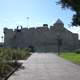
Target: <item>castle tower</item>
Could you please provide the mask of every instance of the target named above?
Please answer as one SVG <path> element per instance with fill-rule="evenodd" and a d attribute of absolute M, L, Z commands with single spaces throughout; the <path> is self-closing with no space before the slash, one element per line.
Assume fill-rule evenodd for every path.
<path fill-rule="evenodd" d="M 52 25 L 54 26 L 50 26 L 51 31 L 52 30 L 59 31 L 64 28 L 64 23 L 59 19 Z"/>
<path fill-rule="evenodd" d="M 61 28 L 62 27 L 64 27 L 64 23 L 59 19 L 55 22 L 57 23 L 54 23 L 54 26 L 57 26 Z"/>

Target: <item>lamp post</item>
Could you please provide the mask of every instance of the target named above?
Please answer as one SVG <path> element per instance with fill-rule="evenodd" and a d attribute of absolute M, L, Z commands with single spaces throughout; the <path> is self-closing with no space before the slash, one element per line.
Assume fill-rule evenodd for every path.
<path fill-rule="evenodd" d="M 61 40 L 60 35 L 61 34 L 57 35 L 57 50 L 59 56 L 60 54 L 60 49 L 62 45 L 62 38 Z"/>

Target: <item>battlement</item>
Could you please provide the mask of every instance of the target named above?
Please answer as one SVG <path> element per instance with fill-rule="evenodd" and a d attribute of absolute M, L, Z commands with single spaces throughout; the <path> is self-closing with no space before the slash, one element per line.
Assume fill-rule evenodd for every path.
<path fill-rule="evenodd" d="M 7 34 L 5 33 L 16 32 L 42 32 L 53 31 L 55 27 L 56 28 L 59 28 L 57 29 L 62 28 L 63 28 L 64 24 L 63 23 L 59 18 L 56 22 L 56 24 L 55 22 L 53 26 L 49 26 L 51 27 L 49 29 L 48 24 L 43 24 L 43 26 L 35 28 L 36 27 L 28 28 L 24 28 L 20 25 L 21 26 L 17 26 L 17 28 L 15 30 L 6 28 L 4 28 L 4 33 Z"/>
<path fill-rule="evenodd" d="M 60 37 L 61 39 L 63 44 L 61 48 L 61 50 L 69 50 L 76 49 L 78 45 L 78 34 L 75 34 L 69 31 L 65 28 L 64 29 L 64 25 L 63 22 L 59 19 L 58 19 L 55 24 L 49 27 L 48 28 L 48 24 L 43 24 L 43 26 L 39 26 L 35 28 L 36 27 L 28 28 L 24 28 L 20 25 L 21 26 L 17 26 L 17 28 L 13 30 L 13 29 L 4 28 L 4 42 L 6 47 L 12 47 L 19 48 L 17 47 L 22 48 L 28 48 L 29 46 L 33 46 L 36 52 L 37 51 L 48 51 L 46 52 L 53 51 L 57 51 L 57 44 L 58 44 L 57 42 L 59 41 L 57 41 Z"/>
<path fill-rule="evenodd" d="M 13 32 L 13 29 L 9 29 L 5 27 L 4 30 L 4 34 L 8 33 Z"/>
<path fill-rule="evenodd" d="M 13 30 L 13 29 L 4 28 L 4 33 L 7 34 L 5 33 L 16 32 L 31 32 L 29 31 L 34 32 L 32 31 L 36 32 L 40 32 L 49 31 L 50 30 L 47 26 L 43 27 L 45 26 L 41 27 L 34 28 L 36 27 L 28 28 L 23 28 L 19 29 L 17 28 Z"/>
<path fill-rule="evenodd" d="M 28 28 L 29 32 L 30 30 L 31 32 L 36 30 L 34 27 L 32 28 Z"/>

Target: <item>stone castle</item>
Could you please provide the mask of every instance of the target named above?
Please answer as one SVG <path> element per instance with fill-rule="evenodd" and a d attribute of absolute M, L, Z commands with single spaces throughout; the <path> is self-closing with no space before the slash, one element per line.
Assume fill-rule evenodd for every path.
<path fill-rule="evenodd" d="M 61 41 L 60 45 L 61 43 L 61 51 L 65 51 L 72 50 L 79 48 L 79 45 L 78 34 L 73 33 L 68 30 L 64 27 L 64 23 L 59 19 L 54 24 L 52 27 L 51 25 L 49 29 L 47 24 L 43 24 L 43 25 L 42 27 L 32 28 L 22 28 L 22 26 L 17 26 L 17 28 L 15 30 L 6 28 L 4 28 L 4 45 L 5 47 L 18 48 L 26 48 L 33 47 L 36 52 L 52 52 L 57 51 L 59 41 L 60 43 Z"/>

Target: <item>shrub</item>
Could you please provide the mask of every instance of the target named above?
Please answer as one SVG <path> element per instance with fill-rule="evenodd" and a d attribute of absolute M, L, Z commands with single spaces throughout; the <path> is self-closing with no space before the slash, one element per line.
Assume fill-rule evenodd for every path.
<path fill-rule="evenodd" d="M 14 68 L 17 66 L 22 65 L 17 63 L 16 64 L 16 60 L 21 60 L 25 59 L 30 56 L 29 51 L 28 49 L 23 49 L 17 48 L 19 49 L 9 48 L 0 48 L 0 77 L 3 77 L 7 74 Z M 15 61 L 15 62 L 14 63 L 14 61 Z"/>
<path fill-rule="evenodd" d="M 80 54 L 80 49 L 76 49 L 75 52 L 76 54 Z"/>

